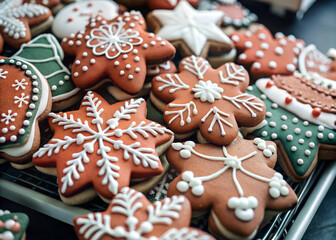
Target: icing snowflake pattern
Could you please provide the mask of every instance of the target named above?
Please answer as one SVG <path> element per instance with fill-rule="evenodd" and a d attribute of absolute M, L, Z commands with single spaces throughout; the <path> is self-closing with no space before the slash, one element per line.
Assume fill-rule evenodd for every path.
<path fill-rule="evenodd" d="M 0 115 L 4 118 L 1 119 L 1 122 L 5 122 L 6 126 L 7 125 L 11 122 L 15 122 L 15 118 L 17 115 L 17 113 L 12 113 L 12 110 L 8 110 L 8 113 L 7 114 L 3 113 Z"/>
<path fill-rule="evenodd" d="M 15 80 L 15 84 L 12 84 L 12 87 L 16 88 L 14 89 L 18 91 L 21 87 L 22 90 L 26 90 L 25 89 L 28 84 L 28 82 L 26 82 L 26 80 L 24 78 L 22 79 L 19 81 L 20 80 Z"/>
<path fill-rule="evenodd" d="M 29 100 L 29 95 L 25 95 L 25 93 L 21 93 L 20 97 L 16 96 L 14 96 L 14 103 L 19 105 L 17 106 L 20 108 L 21 108 L 23 104 L 28 104 Z"/>
<path fill-rule="evenodd" d="M 5 79 L 6 79 L 6 74 L 8 74 L 8 71 L 3 71 L 3 69 L 0 69 L 0 78 Z"/>
<path fill-rule="evenodd" d="M 117 58 L 121 54 L 128 53 L 133 50 L 133 45 L 139 45 L 143 42 L 143 38 L 139 37 L 139 32 L 131 29 L 125 29 L 124 27 L 126 23 L 121 20 L 117 22 L 112 23 L 109 25 L 103 25 L 98 28 L 92 29 L 90 34 L 92 38 L 87 41 L 87 46 L 93 48 L 93 53 L 96 55 L 105 55 L 109 59 L 113 59 Z"/>
<path fill-rule="evenodd" d="M 185 208 L 187 205 L 186 199 L 182 196 L 174 196 L 151 204 L 141 193 L 127 187 L 122 189 L 120 193 L 115 196 L 106 212 L 98 213 L 90 213 L 85 216 L 81 216 L 74 219 L 75 228 L 80 239 L 94 239 L 98 240 L 108 236 L 111 239 L 117 239 L 121 238 L 137 240 L 164 240 L 175 239 L 198 240 L 209 240 L 214 239 L 209 235 L 199 230 L 188 227 L 189 218 L 183 223 L 180 218 L 186 218 L 182 215 L 183 211 L 187 216 L 189 208 Z M 125 225 L 119 222 L 115 223 L 115 217 L 121 215 L 125 221 Z M 146 218 L 140 216 L 139 213 L 146 212 Z M 162 229 L 158 231 L 157 224 Z"/>
<path fill-rule="evenodd" d="M 168 191 L 168 196 L 179 194 L 186 196 L 190 201 L 192 205 L 193 211 L 203 211 L 211 209 L 210 218 L 218 219 L 222 227 L 235 234 L 246 234 L 245 237 L 252 234 L 262 220 L 264 210 L 260 211 L 266 207 L 272 209 L 275 205 L 277 210 L 286 209 L 296 203 L 296 196 L 294 192 L 286 182 L 281 174 L 273 170 L 276 160 L 276 145 L 272 142 L 267 142 L 259 138 L 252 140 L 247 140 L 237 137 L 232 144 L 225 146 L 220 146 L 208 144 L 196 144 L 192 141 L 188 141 L 184 143 L 173 143 L 171 148 L 167 151 L 167 158 L 171 165 L 181 173 L 170 185 Z M 229 226 L 231 223 L 235 225 L 235 230 L 240 229 L 247 224 L 253 225 L 242 232 L 235 233 Z M 211 224 L 210 229 L 215 228 Z M 277 207 L 276 202 L 281 204 Z"/>
<path fill-rule="evenodd" d="M 60 187 L 60 192 L 64 194 L 75 185 L 75 181 L 86 181 L 80 179 L 82 174 L 87 170 L 87 164 L 94 164 L 100 170 L 96 173 L 99 180 L 94 179 L 90 180 L 98 183 L 104 189 L 100 193 L 107 197 L 117 194 L 120 187 L 118 180 L 126 170 L 121 168 L 119 162 L 123 160 L 128 161 L 137 169 L 137 167 L 148 168 L 153 169 L 153 174 L 160 173 L 161 165 L 159 158 L 156 153 L 152 142 L 158 139 L 170 140 L 172 134 L 169 130 L 156 123 L 139 119 L 143 113 L 145 103 L 143 99 L 133 99 L 120 103 L 119 109 L 115 111 L 113 115 L 108 114 L 103 105 L 108 104 L 97 94 L 89 91 L 83 100 L 80 111 L 85 109 L 86 119 L 77 118 L 75 113 L 66 113 L 60 114 L 50 113 L 49 117 L 52 119 L 52 123 L 57 125 L 69 134 L 61 138 L 54 138 L 47 144 L 41 148 L 35 153 L 34 158 L 35 163 L 39 165 L 43 163 L 42 158 L 52 161 L 57 161 L 50 157 L 54 154 L 68 154 L 63 152 L 68 150 L 72 152 L 71 159 L 57 166 L 63 170 L 59 171 Z M 148 141 L 152 144 L 144 144 L 143 141 Z M 135 118 L 135 114 L 141 115 Z M 109 118 L 108 120 L 104 121 L 105 118 Z"/>
<path fill-rule="evenodd" d="M 170 128 L 177 133 L 186 133 L 194 131 L 198 128 L 203 137 L 207 140 L 219 144 L 229 144 L 237 135 L 237 121 L 241 124 L 256 125 L 263 120 L 265 112 L 265 107 L 262 101 L 251 95 L 244 93 L 248 85 L 249 81 L 248 74 L 242 66 L 238 66 L 233 63 L 227 63 L 216 69 L 212 69 L 208 62 L 204 59 L 199 57 L 191 56 L 181 60 L 179 69 L 181 70 L 179 74 L 162 74 L 156 77 L 152 80 L 153 90 L 153 96 L 168 104 L 165 109 L 161 109 L 164 113 L 164 119 Z"/>

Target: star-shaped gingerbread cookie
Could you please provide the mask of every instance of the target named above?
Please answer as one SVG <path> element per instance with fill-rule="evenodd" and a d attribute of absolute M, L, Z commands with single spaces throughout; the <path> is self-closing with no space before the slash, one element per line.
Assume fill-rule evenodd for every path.
<path fill-rule="evenodd" d="M 99 16 L 91 18 L 85 30 L 71 35 L 67 38 L 63 39 L 62 46 L 66 54 L 77 56 L 72 66 L 72 78 L 76 86 L 80 88 L 88 88 L 94 86 L 106 77 L 109 77 L 114 84 L 123 91 L 131 95 L 135 95 L 142 89 L 146 76 L 146 64 L 152 64 L 165 62 L 173 57 L 175 53 L 175 48 L 167 41 L 153 34 L 145 31 L 146 24 L 142 16 L 139 12 L 131 11 L 120 15 L 112 20 L 106 21 L 103 17 Z"/>
<path fill-rule="evenodd" d="M 272 140 L 277 142 L 279 147 L 280 153 L 279 161 L 282 167 L 291 178 L 296 181 L 300 181 L 309 176 L 316 164 L 318 159 L 332 160 L 335 158 L 336 146 L 336 124 L 335 91 L 313 83 L 309 80 L 302 77 L 288 76 L 273 76 L 272 79 L 259 79 L 254 86 L 249 87 L 247 93 L 251 94 L 262 99 L 267 107 L 266 118 L 261 124 L 254 128 L 242 128 L 243 134 L 258 137 L 267 140 Z"/>
<path fill-rule="evenodd" d="M 250 68 L 250 72 L 253 78 L 257 79 L 263 77 L 268 77 L 274 74 L 278 74 L 291 75 L 297 68 L 298 57 L 305 43 L 301 40 L 295 38 L 293 35 L 285 36 L 281 33 L 277 33 L 274 38 L 269 30 L 265 26 L 261 26 L 254 32 L 247 31 L 245 32 L 235 32 L 231 33 L 231 37 L 238 51 L 242 52 L 238 57 L 238 63 Z"/>
<path fill-rule="evenodd" d="M 33 160 L 38 169 L 50 174 L 56 167 L 61 199 L 73 205 L 90 200 L 97 193 L 105 199 L 110 199 L 118 193 L 120 189 L 130 184 L 130 178 L 144 178 L 158 175 L 163 171 L 159 156 L 168 146 L 173 139 L 173 135 L 171 131 L 154 122 L 146 120 L 146 102 L 142 99 L 133 99 L 111 105 L 99 95 L 93 92 L 88 92 L 84 98 L 79 110 L 57 114 L 49 113 L 49 124 L 55 133 L 52 139 L 35 153 Z M 81 192 L 85 197 L 80 197 Z"/>
<path fill-rule="evenodd" d="M 180 73 L 176 74 L 165 74 L 159 75 L 152 80 L 152 90 L 151 99 L 154 105 L 160 110 L 164 112 L 164 119 L 170 129 L 177 133 L 176 137 L 182 139 L 193 134 L 197 131 L 199 139 L 202 141 L 206 140 L 213 143 L 223 145 L 228 144 L 235 139 L 238 134 L 238 125 L 245 126 L 255 126 L 261 122 L 265 116 L 265 107 L 261 100 L 251 95 L 244 93 L 248 86 L 249 82 L 249 76 L 247 72 L 244 68 L 233 63 L 227 63 L 214 70 L 205 59 L 198 57 L 192 56 L 183 59 L 180 63 L 179 68 Z"/>
<path fill-rule="evenodd" d="M 194 55 L 205 57 L 207 57 L 209 53 L 223 54 L 228 52 L 234 47 L 230 39 L 218 26 L 223 16 L 223 13 L 219 11 L 196 10 L 186 1 L 180 1 L 174 10 L 153 10 L 148 16 L 148 23 L 154 28 L 154 32 L 159 36 L 171 41 L 175 46 L 179 48 L 180 52 L 183 56 Z"/>
<path fill-rule="evenodd" d="M 73 220 L 76 233 L 80 240 L 113 240 L 122 239 L 155 240 L 215 240 L 212 236 L 196 228 L 189 227 L 191 215 L 191 210 L 189 201 L 183 196 L 173 196 L 151 204 L 143 194 L 127 187 L 125 187 L 113 198 L 110 205 L 105 212 L 91 213 L 87 215 L 77 217 Z"/>
<path fill-rule="evenodd" d="M 16 48 L 19 48 L 21 44 L 27 42 L 31 40 L 31 34 L 29 26 L 38 24 L 48 19 L 51 15 L 51 11 L 47 8 L 43 6 L 35 4 L 29 3 L 22 3 L 22 0 L 5 0 L 0 3 L 0 52 L 2 51 L 3 41 Z"/>
<path fill-rule="evenodd" d="M 171 148 L 167 151 L 167 159 L 175 169 L 182 173 L 170 183 L 168 190 L 168 196 L 182 194 L 189 199 L 193 211 L 198 212 L 203 211 L 210 211 L 209 222 L 209 227 L 212 232 L 221 239 L 224 237 L 230 239 L 252 239 L 264 217 L 265 209 L 270 209 L 276 211 L 280 211 L 287 210 L 295 206 L 297 199 L 296 194 L 286 182 L 281 174 L 272 169 L 276 162 L 276 145 L 272 142 L 267 142 L 259 138 L 252 140 L 246 140 L 238 137 L 229 146 L 220 146 L 208 144 L 196 144 L 192 141 L 188 141 L 184 143 L 173 143 Z"/>

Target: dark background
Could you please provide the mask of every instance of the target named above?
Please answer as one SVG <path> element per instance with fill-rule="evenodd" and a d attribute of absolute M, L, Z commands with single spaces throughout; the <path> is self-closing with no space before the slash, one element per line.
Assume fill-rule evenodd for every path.
<path fill-rule="evenodd" d="M 281 31 L 286 35 L 292 34 L 301 39 L 305 40 L 306 44 L 315 44 L 321 52 L 326 53 L 328 49 L 332 47 L 336 48 L 336 0 L 317 0 L 309 10 L 305 14 L 302 20 L 296 20 L 294 14 L 288 13 L 285 18 L 280 18 L 270 14 L 268 5 L 262 4 L 249 0 L 244 0 L 244 5 L 259 16 L 259 21 L 268 27 L 274 33 Z M 71 226 L 67 225 L 42 214 L 36 212 L 28 208 L 9 201 L 0 197 L 0 209 L 7 209 L 13 212 L 25 212 L 30 218 L 30 224 L 27 230 L 27 240 L 58 239 L 67 239 L 65 240 L 75 239 L 75 235 Z M 314 240 L 319 238 L 325 240 L 336 239 L 336 183 L 334 182 L 304 236 L 303 239 Z"/>

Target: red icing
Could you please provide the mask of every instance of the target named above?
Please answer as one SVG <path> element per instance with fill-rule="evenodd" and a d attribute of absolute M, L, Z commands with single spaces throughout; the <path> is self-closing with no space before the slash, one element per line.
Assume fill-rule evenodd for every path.
<path fill-rule="evenodd" d="M 268 81 L 266 85 L 266 88 L 269 88 L 273 86 L 274 84 L 274 82 L 272 81 Z"/>
<path fill-rule="evenodd" d="M 0 228 L 4 228 L 4 222 L 0 220 Z"/>
<path fill-rule="evenodd" d="M 75 12 L 79 10 L 80 9 L 76 7 L 76 8 L 73 9 L 74 12 L 75 10 Z"/>
<path fill-rule="evenodd" d="M 88 7 L 92 7 L 93 6 L 93 2 L 92 4 L 91 2 L 87 4 Z"/>
<path fill-rule="evenodd" d="M 18 219 L 19 218 L 15 215 L 14 214 L 13 219 L 17 221 Z"/>
<path fill-rule="evenodd" d="M 319 108 L 314 108 L 312 112 L 312 114 L 314 118 L 318 118 L 321 113 L 321 109 Z"/>
<path fill-rule="evenodd" d="M 291 103 L 293 99 L 290 97 L 286 97 L 285 102 L 286 104 L 290 104 Z"/>
<path fill-rule="evenodd" d="M 68 20 L 68 22 L 72 22 L 73 20 L 73 18 L 69 17 Z"/>
<path fill-rule="evenodd" d="M 12 229 L 11 230 L 15 233 L 19 233 L 21 231 L 21 227 L 20 223 L 16 222 L 12 227 Z"/>

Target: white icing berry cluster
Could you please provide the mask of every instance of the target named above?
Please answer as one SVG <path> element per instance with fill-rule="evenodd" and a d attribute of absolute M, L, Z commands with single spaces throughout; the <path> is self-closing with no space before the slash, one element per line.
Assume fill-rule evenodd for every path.
<path fill-rule="evenodd" d="M 269 191 L 270 195 L 274 198 L 277 198 L 281 196 L 286 196 L 289 194 L 289 190 L 287 186 L 287 183 L 283 178 L 282 174 L 276 172 L 270 180 L 269 184 L 270 188 Z"/>
<path fill-rule="evenodd" d="M 264 156 L 270 158 L 275 152 L 276 154 L 276 148 L 272 145 L 270 145 L 266 146 L 266 142 L 263 139 L 259 138 L 255 138 L 254 140 L 254 144 L 256 144 L 258 149 L 263 151 Z"/>
<path fill-rule="evenodd" d="M 229 208 L 234 210 L 235 216 L 239 219 L 243 221 L 249 221 L 253 219 L 254 215 L 254 210 L 258 205 L 258 200 L 254 196 L 250 196 L 248 197 L 239 197 L 241 198 L 235 197 L 231 197 L 228 201 L 228 206 Z"/>

